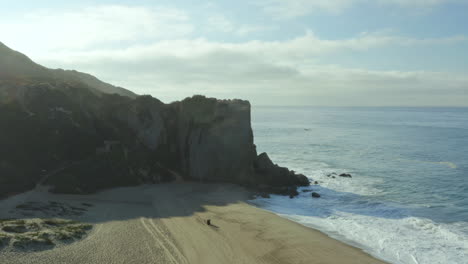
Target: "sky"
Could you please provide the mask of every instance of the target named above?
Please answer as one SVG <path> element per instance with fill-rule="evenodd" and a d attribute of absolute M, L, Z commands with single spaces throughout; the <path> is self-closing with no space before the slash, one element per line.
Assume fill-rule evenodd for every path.
<path fill-rule="evenodd" d="M 468 106 L 468 0 L 294 0 L 210 1 L 176 0 L 66 1 L 46 0 L 24 1 L 0 0 L 0 41 L 8 46 L 25 54 L 38 63 L 50 68 L 74 69 L 92 74 L 102 80 L 128 89 L 140 94 L 149 94 L 167 103 L 196 94 L 227 99 L 238 98 L 250 100 L 253 105 L 377 106 Z"/>

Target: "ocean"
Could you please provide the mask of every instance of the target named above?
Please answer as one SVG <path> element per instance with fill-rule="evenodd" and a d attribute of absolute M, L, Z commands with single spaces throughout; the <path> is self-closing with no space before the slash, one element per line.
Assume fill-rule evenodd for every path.
<path fill-rule="evenodd" d="M 468 108 L 337 107 L 260 107 L 252 106 L 252 124 L 258 153 L 267 152 L 274 162 L 307 176 L 313 181 L 318 181 L 319 185 L 300 188 L 300 195 L 294 199 L 273 195 L 269 198 L 258 198 L 251 201 L 255 205 L 307 226 L 320 230 L 332 237 L 361 248 L 372 255 L 391 263 L 418 264 L 468 264 Z M 327 177 L 332 173 L 350 173 L 353 178 Z M 301 190 L 312 190 L 320 194 L 322 198 L 312 198 L 310 193 Z"/>

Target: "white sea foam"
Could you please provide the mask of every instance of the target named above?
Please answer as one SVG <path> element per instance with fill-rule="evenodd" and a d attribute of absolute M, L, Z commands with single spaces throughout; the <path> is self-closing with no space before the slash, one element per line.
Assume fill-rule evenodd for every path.
<path fill-rule="evenodd" d="M 332 237 L 363 249 L 367 252 L 390 263 L 403 264 L 468 264 L 468 222 L 462 222 L 447 224 L 436 223 L 429 219 L 414 217 L 410 215 L 404 206 L 385 203 L 371 198 L 375 195 L 383 192 L 372 186 L 377 183 L 375 179 L 361 177 L 357 175 L 351 179 L 339 177 L 333 178 L 326 176 L 330 173 L 335 172 L 339 174 L 346 171 L 329 168 L 326 164 L 322 164 L 321 169 L 308 172 L 312 180 L 320 182 L 320 186 L 315 186 L 300 188 L 300 190 L 311 189 L 320 193 L 323 197 L 319 199 L 312 199 L 309 192 L 301 192 L 298 198 L 292 199 L 285 197 L 273 195 L 270 199 L 260 198 L 250 201 L 255 205 L 274 212 L 282 216 L 307 226 L 323 231 Z"/>
<path fill-rule="evenodd" d="M 359 175 L 352 174 L 354 178 L 349 178 L 339 177 L 338 175 L 342 173 L 348 173 L 348 171 L 324 167 L 320 169 L 306 172 L 312 181 L 318 181 L 321 186 L 327 188 L 342 192 L 348 192 L 363 195 L 373 195 L 382 194 L 384 190 L 380 190 L 374 187 L 374 185 L 381 182 L 380 179 Z M 336 175 L 331 175 L 332 173 L 336 173 Z"/>
<path fill-rule="evenodd" d="M 298 200 L 313 200 L 305 196 L 294 201 L 284 197 L 272 196 L 272 199 L 255 199 L 252 203 L 292 220 L 307 226 L 318 229 L 328 234 L 332 237 L 361 248 L 377 257 L 392 263 L 405 264 L 445 264 L 449 263 L 458 264 L 468 263 L 468 227 L 467 223 L 443 224 L 438 224 L 428 219 L 412 217 L 393 217 L 389 215 L 376 216 L 338 211 L 333 209 L 327 210 L 318 206 L 315 198 L 313 202 L 317 208 L 311 212 L 306 212 L 304 207 L 290 207 L 299 204 Z M 326 214 L 327 211 L 331 214 Z"/>

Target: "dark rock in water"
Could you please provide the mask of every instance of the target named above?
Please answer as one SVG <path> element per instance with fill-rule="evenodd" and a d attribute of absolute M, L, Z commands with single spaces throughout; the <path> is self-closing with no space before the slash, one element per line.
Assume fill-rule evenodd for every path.
<path fill-rule="evenodd" d="M 298 192 L 296 187 L 289 187 L 289 188 L 288 192 L 290 196 L 292 195 L 294 197 L 300 194 L 298 193 L 300 192 Z"/>
<path fill-rule="evenodd" d="M 263 193 L 259 195 L 263 198 L 270 198 L 270 194 L 266 193 Z"/>
<path fill-rule="evenodd" d="M 352 178 L 352 175 L 347 173 L 343 173 L 338 176 L 343 177 Z"/>
<path fill-rule="evenodd" d="M 334 176 L 332 176 L 332 178 L 337 178 Z"/>
<path fill-rule="evenodd" d="M 314 184 L 317 185 L 319 184 L 318 181 L 315 181 Z"/>
<path fill-rule="evenodd" d="M 291 194 L 289 196 L 290 199 L 293 199 L 295 196 Z"/>
<path fill-rule="evenodd" d="M 311 196 L 314 198 L 318 198 L 321 197 L 320 194 L 316 193 L 317 192 L 312 192 Z"/>
<path fill-rule="evenodd" d="M 312 192 L 314 190 L 302 190 L 302 192 L 306 193 L 307 192 Z"/>
<path fill-rule="evenodd" d="M 258 190 L 260 185 L 268 186 L 264 192 L 297 196 L 296 187 L 310 185 L 307 177 L 274 164 L 265 152 L 258 156 L 253 139 L 250 102 L 242 100 L 219 100 L 198 95 L 178 102 L 166 104 L 150 96 L 139 96 L 125 89 L 107 84 L 90 75 L 73 71 L 51 70 L 36 64 L 24 55 L 14 51 L 0 43 L 0 124 L 2 128 L 0 135 L 0 197 L 17 193 L 31 189 L 39 183 L 51 186 L 51 191 L 59 193 L 92 193 L 106 188 L 172 181 L 176 178 L 202 182 L 224 182 L 240 184 Z"/>
<path fill-rule="evenodd" d="M 298 195 L 297 187 L 295 186 L 276 187 L 274 186 L 262 186 L 262 188 L 258 190 L 261 191 L 263 193 L 271 194 L 275 194 L 289 196 L 293 196 L 293 197 Z"/>
<path fill-rule="evenodd" d="M 293 171 L 291 171 L 285 167 L 281 167 L 273 163 L 269 157 L 266 153 L 262 153 L 258 155 L 254 162 L 254 169 L 257 175 L 257 180 L 261 182 L 269 185 L 274 187 L 295 186 L 309 186 L 310 182 L 307 177 L 301 174 L 297 174 Z"/>

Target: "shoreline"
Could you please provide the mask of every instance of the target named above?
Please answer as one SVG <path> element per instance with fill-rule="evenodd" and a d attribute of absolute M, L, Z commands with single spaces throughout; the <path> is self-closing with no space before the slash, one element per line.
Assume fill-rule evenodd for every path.
<path fill-rule="evenodd" d="M 59 195 L 33 191 L 26 200 L 59 200 L 65 203 L 82 202 L 92 203 L 93 207 L 78 220 L 93 224 L 94 228 L 88 236 L 81 240 L 70 244 L 43 251 L 27 252 L 0 251 L 1 263 L 145 263 L 308 263 L 387 263 L 373 257 L 360 249 L 337 240 L 318 230 L 305 226 L 249 203 L 250 193 L 239 186 L 224 184 L 174 183 L 168 184 L 122 188 L 114 189 L 91 195 Z M 206 224 L 206 219 L 211 219 L 212 226 Z M 4 218 L 6 213 L 3 209 L 0 216 Z M 0 207 L 5 203 L 1 200 Z"/>
<path fill-rule="evenodd" d="M 361 251 L 366 254 L 370 257 L 376 259 L 382 263 L 390 264 L 393 263 L 389 260 L 384 259 L 378 256 L 374 255 L 370 251 L 366 250 L 364 245 L 358 243 L 348 239 L 342 235 L 338 233 L 334 233 L 332 232 L 328 233 L 323 230 L 321 230 L 319 226 L 315 226 L 308 224 L 304 224 L 294 220 L 290 218 L 285 214 L 277 213 L 263 208 L 252 203 L 248 202 L 248 205 L 252 206 L 260 210 L 262 210 L 268 213 L 271 213 L 276 216 L 289 221 L 293 223 L 319 233 L 325 236 L 330 239 L 337 241 L 346 245 L 350 247 Z"/>

